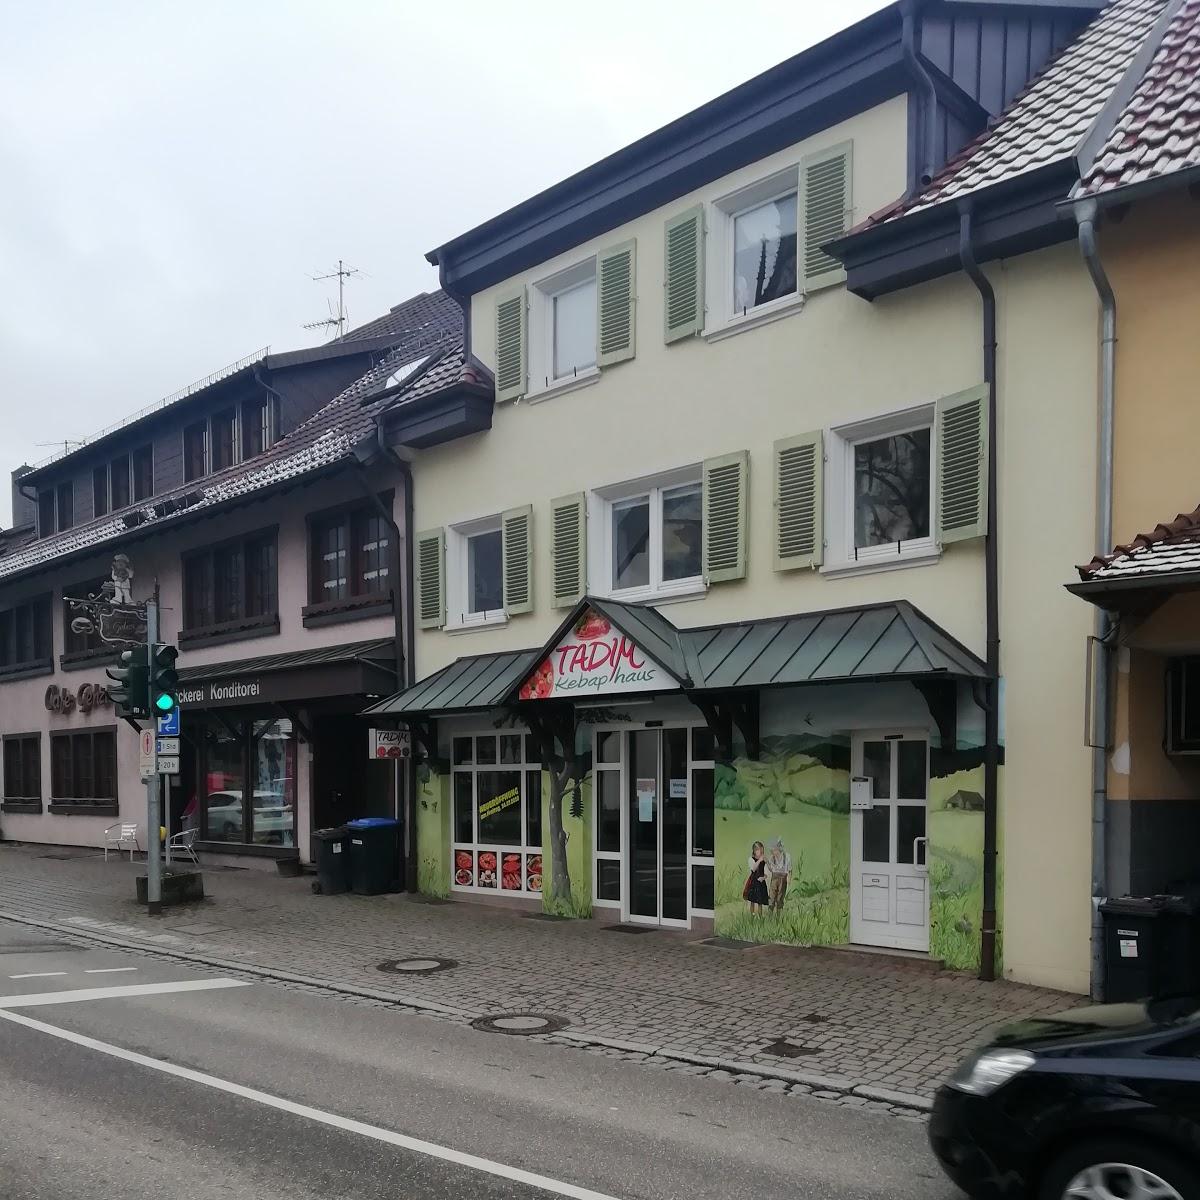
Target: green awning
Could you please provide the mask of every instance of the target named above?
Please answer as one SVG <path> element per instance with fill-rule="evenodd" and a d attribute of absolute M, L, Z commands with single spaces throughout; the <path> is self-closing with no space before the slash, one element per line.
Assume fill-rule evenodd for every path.
<path fill-rule="evenodd" d="M 458 659 L 415 685 L 365 710 L 367 715 L 417 716 L 477 712 L 512 704 L 538 705 L 539 700 L 516 701 L 517 688 L 588 607 L 597 611 L 676 678 L 681 692 L 699 697 L 742 690 L 824 683 L 949 678 L 983 679 L 988 675 L 983 661 L 907 601 L 894 602 L 689 629 L 678 628 L 653 607 L 585 598 L 541 648 Z"/>

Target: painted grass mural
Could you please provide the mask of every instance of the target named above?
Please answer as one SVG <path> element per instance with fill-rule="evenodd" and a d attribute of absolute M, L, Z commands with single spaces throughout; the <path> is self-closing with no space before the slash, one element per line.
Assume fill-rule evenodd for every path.
<path fill-rule="evenodd" d="M 567 917 L 588 918 L 592 913 L 592 777 L 589 771 L 581 780 L 570 780 L 561 799 L 562 831 L 565 836 L 565 889 L 555 887 L 555 874 L 543 875 L 543 910 L 549 914 Z M 554 852 L 551 810 L 552 799 L 549 772 L 543 772 L 542 794 L 543 798 L 543 853 L 545 861 L 550 862 Z"/>
<path fill-rule="evenodd" d="M 418 888 L 421 893 L 437 897 L 448 897 L 450 892 L 450 872 L 449 777 L 433 771 L 427 763 L 421 763 L 417 769 L 417 862 Z"/>

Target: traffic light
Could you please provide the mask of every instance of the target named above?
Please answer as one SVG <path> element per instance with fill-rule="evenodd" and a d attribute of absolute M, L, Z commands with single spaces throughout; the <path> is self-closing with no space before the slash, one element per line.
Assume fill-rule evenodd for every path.
<path fill-rule="evenodd" d="M 117 716 L 123 718 L 145 718 L 149 716 L 147 649 L 144 645 L 125 651 L 119 656 L 117 667 L 106 669 L 106 674 L 113 683 L 108 688 L 109 695 L 115 706 Z"/>
<path fill-rule="evenodd" d="M 174 645 L 157 644 L 153 647 L 150 673 L 149 690 L 151 708 L 155 716 L 166 716 L 178 705 L 178 693 L 179 679 L 175 664 L 178 657 L 178 650 Z"/>

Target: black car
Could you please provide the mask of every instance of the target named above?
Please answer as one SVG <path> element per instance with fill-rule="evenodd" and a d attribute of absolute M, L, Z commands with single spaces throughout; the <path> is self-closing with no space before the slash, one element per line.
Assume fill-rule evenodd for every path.
<path fill-rule="evenodd" d="M 954 1183 L 978 1200 L 1200 1200 L 1200 998 L 1178 999 L 1080 1008 L 1052 1017 L 1027 1020 L 1002 1029 L 989 1044 L 966 1059 L 936 1097 L 929 1130 L 932 1148 Z"/>

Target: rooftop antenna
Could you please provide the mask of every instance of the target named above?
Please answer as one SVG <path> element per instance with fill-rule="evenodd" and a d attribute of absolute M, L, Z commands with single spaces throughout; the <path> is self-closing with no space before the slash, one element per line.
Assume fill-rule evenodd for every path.
<path fill-rule="evenodd" d="M 346 279 L 362 276 L 363 272 L 356 268 L 345 268 L 343 260 L 339 259 L 336 271 L 323 274 L 316 274 L 309 276 L 315 281 L 324 281 L 336 278 L 338 282 L 338 303 L 336 316 L 331 312 L 328 318 L 304 324 L 303 329 L 332 329 L 336 331 L 334 337 L 344 336 L 346 321 L 348 316 L 344 301 L 344 284 Z"/>
<path fill-rule="evenodd" d="M 35 446 L 49 448 L 61 449 L 62 454 L 68 454 L 86 444 L 86 439 L 64 439 L 45 443 L 35 443 Z"/>

